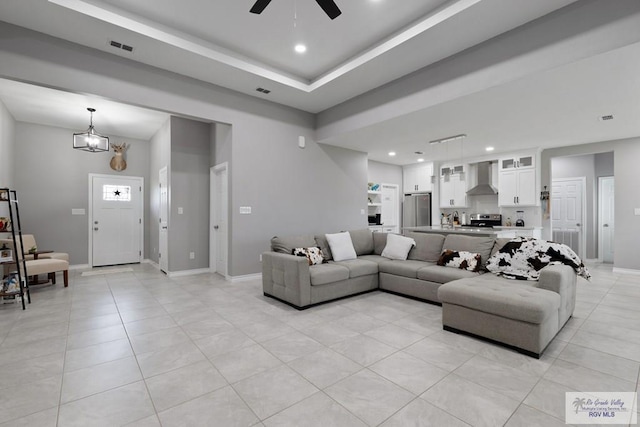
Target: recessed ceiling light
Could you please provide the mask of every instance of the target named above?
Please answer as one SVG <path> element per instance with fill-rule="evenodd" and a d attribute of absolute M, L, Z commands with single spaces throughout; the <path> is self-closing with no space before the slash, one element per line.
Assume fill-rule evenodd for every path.
<path fill-rule="evenodd" d="M 484 149 L 488 152 L 494 151 L 495 148 L 491 146 L 487 147 Z"/>
<path fill-rule="evenodd" d="M 425 159 L 424 158 L 420 158 L 416 160 L 419 162 L 424 162 Z"/>
<path fill-rule="evenodd" d="M 397 153 L 392 151 L 388 153 L 388 155 L 393 157 L 393 156 L 397 155 L 395 154 Z"/>
<path fill-rule="evenodd" d="M 294 49 L 296 52 L 301 54 L 306 52 L 307 50 L 307 49 L 306 45 L 302 44 L 297 44 L 294 48 Z"/>

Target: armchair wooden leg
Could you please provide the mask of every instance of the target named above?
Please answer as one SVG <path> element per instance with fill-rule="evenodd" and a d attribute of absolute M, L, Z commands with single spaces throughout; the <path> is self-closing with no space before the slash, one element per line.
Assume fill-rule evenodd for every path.
<path fill-rule="evenodd" d="M 68 287 L 68 270 L 64 270 L 63 273 L 64 287 Z"/>
<path fill-rule="evenodd" d="M 53 285 L 54 284 L 55 286 L 56 282 L 56 274 L 54 271 L 53 273 L 49 273 L 49 277 Z"/>

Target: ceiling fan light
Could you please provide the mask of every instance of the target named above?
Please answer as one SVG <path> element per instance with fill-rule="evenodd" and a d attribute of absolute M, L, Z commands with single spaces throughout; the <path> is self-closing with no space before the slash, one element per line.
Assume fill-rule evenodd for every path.
<path fill-rule="evenodd" d="M 307 50 L 307 49 L 306 45 L 302 44 L 296 44 L 294 48 L 295 52 L 299 53 L 301 54 L 306 52 Z"/>

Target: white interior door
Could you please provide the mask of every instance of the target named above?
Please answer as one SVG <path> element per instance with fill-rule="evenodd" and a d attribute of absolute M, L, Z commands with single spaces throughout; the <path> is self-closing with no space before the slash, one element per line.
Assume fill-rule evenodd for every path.
<path fill-rule="evenodd" d="M 613 263 L 614 257 L 614 239 L 615 221 L 614 214 L 615 210 L 614 199 L 615 190 L 614 185 L 614 177 L 599 177 L 599 234 L 598 238 L 599 244 L 599 257 L 606 263 Z"/>
<path fill-rule="evenodd" d="M 159 251 L 158 253 L 160 270 L 166 273 L 168 272 L 168 217 L 169 213 L 168 204 L 168 175 L 167 168 L 166 166 L 159 170 L 159 190 L 160 194 L 159 201 L 160 199 L 159 216 Z"/>
<path fill-rule="evenodd" d="M 227 162 L 212 168 L 210 173 L 211 183 L 210 187 L 211 191 L 210 224 L 211 229 L 210 238 L 210 271 L 225 276 L 227 275 L 227 258 L 228 236 L 228 175 Z"/>
<path fill-rule="evenodd" d="M 552 240 L 559 243 L 563 243 L 572 248 L 581 258 L 585 258 L 584 231 L 583 195 L 585 184 L 585 178 L 572 178 L 570 179 L 555 179 L 552 181 L 551 214 Z"/>
<path fill-rule="evenodd" d="M 125 177 L 105 175 L 90 175 L 92 208 L 90 217 L 91 255 L 91 267 L 113 265 L 141 262 L 142 258 L 143 226 L 143 177 Z"/>

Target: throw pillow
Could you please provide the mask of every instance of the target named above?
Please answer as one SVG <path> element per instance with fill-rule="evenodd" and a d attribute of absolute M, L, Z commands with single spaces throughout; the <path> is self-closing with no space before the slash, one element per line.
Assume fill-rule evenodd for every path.
<path fill-rule="evenodd" d="M 478 272 L 481 265 L 481 255 L 478 253 L 473 253 L 465 251 L 454 251 L 445 249 L 437 262 L 437 265 L 462 269 L 474 272 Z"/>
<path fill-rule="evenodd" d="M 318 247 L 310 247 L 306 248 L 294 248 L 292 252 L 293 256 L 299 256 L 306 257 L 310 266 L 313 265 L 321 264 L 324 262 L 323 251 Z"/>
<path fill-rule="evenodd" d="M 334 261 L 341 261 L 353 259 L 356 259 L 357 257 L 349 232 L 340 232 L 342 233 L 327 234 L 325 235 L 331 250 L 332 256 Z"/>
<path fill-rule="evenodd" d="M 409 253 L 412 247 L 416 245 L 415 240 L 411 238 L 395 234 L 387 234 L 387 240 L 386 245 L 381 255 L 383 257 L 391 259 L 402 260 L 406 260 Z"/>

